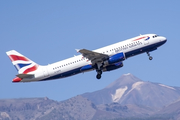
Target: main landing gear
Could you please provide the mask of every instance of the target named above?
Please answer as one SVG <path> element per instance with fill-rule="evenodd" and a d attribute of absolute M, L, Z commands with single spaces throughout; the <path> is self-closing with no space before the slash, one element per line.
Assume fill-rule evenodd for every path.
<path fill-rule="evenodd" d="M 101 63 L 96 63 L 96 70 L 97 74 L 96 77 L 97 79 L 101 79 L 102 71 L 103 64 Z"/>
<path fill-rule="evenodd" d="M 100 70 L 96 70 L 97 72 L 96 78 L 99 79 L 101 79 L 102 71 Z"/>
<path fill-rule="evenodd" d="M 147 52 L 148 57 L 149 55 L 149 60 L 152 60 L 153 59 L 152 55 L 151 57 L 149 52 Z"/>

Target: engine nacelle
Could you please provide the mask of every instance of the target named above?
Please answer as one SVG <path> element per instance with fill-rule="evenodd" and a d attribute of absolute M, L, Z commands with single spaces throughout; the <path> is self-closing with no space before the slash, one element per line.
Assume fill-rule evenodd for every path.
<path fill-rule="evenodd" d="M 80 70 L 80 71 L 85 72 L 93 69 L 92 65 L 85 65 L 87 66 L 83 66 Z"/>
<path fill-rule="evenodd" d="M 116 54 L 112 56 L 106 61 L 103 63 L 106 65 L 108 65 L 120 62 L 124 60 L 125 60 L 125 56 L 123 52 Z"/>
<path fill-rule="evenodd" d="M 111 65 L 109 65 L 103 68 L 103 72 L 108 71 L 110 71 L 123 67 L 123 63 L 121 62 L 116 63 Z"/>

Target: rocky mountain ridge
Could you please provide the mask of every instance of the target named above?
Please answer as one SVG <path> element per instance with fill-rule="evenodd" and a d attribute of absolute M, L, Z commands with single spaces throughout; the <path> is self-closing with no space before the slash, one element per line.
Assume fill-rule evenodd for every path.
<path fill-rule="evenodd" d="M 180 119 L 180 87 L 173 87 L 165 85 L 158 83 L 154 83 L 143 81 L 131 74 L 124 74 L 118 79 L 103 89 L 91 93 L 87 93 L 80 95 L 74 97 L 67 100 L 58 102 L 53 100 L 48 99 L 47 97 L 43 98 L 38 98 L 4 99 L 0 99 L 0 120 L 115 120 L 124 119 L 133 120 L 137 119 L 139 120 L 143 119 L 152 120 L 175 120 Z"/>

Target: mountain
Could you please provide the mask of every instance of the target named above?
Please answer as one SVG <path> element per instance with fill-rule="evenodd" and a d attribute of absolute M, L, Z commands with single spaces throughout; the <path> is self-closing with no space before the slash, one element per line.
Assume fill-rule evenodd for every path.
<path fill-rule="evenodd" d="M 171 104 L 166 106 L 167 107 L 164 107 L 154 115 L 159 116 L 165 116 L 175 120 L 180 120 L 180 99 L 175 102 Z"/>
<path fill-rule="evenodd" d="M 113 102 L 116 102 L 122 105 L 126 105 L 130 104 L 139 106 L 143 106 L 147 107 L 152 108 L 155 110 L 159 110 L 160 109 L 164 106 L 168 105 L 174 102 L 178 99 L 180 98 L 180 88 L 178 87 L 172 87 L 165 85 L 162 84 L 149 82 L 140 80 L 140 79 L 129 73 L 130 74 L 125 74 L 123 75 L 118 79 L 103 89 L 102 90 L 94 91 L 96 92 L 82 94 L 83 97 L 87 98 L 95 104 L 97 105 L 102 104 L 109 104 Z"/>
<path fill-rule="evenodd" d="M 126 106 L 122 106 L 118 104 L 114 105 L 106 105 L 106 109 L 100 109 L 94 104 L 86 98 L 83 97 L 79 95 L 77 96 L 64 101 L 58 102 L 51 100 L 47 98 L 32 98 L 18 99 L 14 99 L 0 100 L 0 120 L 91 120 L 104 119 L 102 120 L 116 118 L 125 117 L 124 113 L 126 113 L 126 117 L 129 114 L 128 109 Z"/>
<path fill-rule="evenodd" d="M 90 100 L 79 95 L 64 101 L 58 102 L 51 100 L 47 98 L 36 98 L 16 99 L 0 100 L 0 120 L 108 120 L 122 118 L 132 117 L 133 120 L 135 116 L 141 117 L 145 117 L 150 116 L 147 114 L 151 112 L 149 109 L 140 107 L 133 105 L 122 105 L 118 103 L 105 104 L 97 105 L 93 104 Z"/>
<path fill-rule="evenodd" d="M 106 87 L 104 89 L 89 93 L 87 93 L 70 98 L 70 99 L 58 102 L 53 100 L 48 99 L 47 97 L 43 98 L 32 98 L 10 99 L 0 99 L 0 120 L 145 120 L 176 120 L 180 119 L 180 87 L 173 87 L 165 85 L 159 83 L 155 83 L 143 81 L 131 74 L 124 74 L 118 79 Z"/>
<path fill-rule="evenodd" d="M 48 114 L 48 112 L 52 111 L 54 106 L 57 106 L 59 103 L 55 101 L 51 100 L 46 97 L 44 98 L 30 98 L 12 99 L 4 99 L 0 100 L 0 120 L 24 120 L 37 119 L 39 117 L 45 115 L 43 114 Z"/>

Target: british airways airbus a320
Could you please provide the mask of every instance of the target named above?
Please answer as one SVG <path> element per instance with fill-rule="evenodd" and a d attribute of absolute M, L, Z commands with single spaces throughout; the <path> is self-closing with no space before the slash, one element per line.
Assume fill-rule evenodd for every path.
<path fill-rule="evenodd" d="M 146 35 L 141 35 L 124 41 L 101 48 L 93 51 L 85 49 L 80 49 L 76 51 L 82 54 L 81 55 L 75 56 L 55 63 L 51 64 L 45 66 L 39 65 L 21 54 L 14 50 L 13 50 L 6 52 L 15 67 L 18 71 L 18 75 L 11 81 L 14 82 L 22 82 L 43 81 L 50 80 L 68 77 L 79 73 L 83 73 L 89 71 L 96 70 L 97 73 L 96 78 L 99 79 L 101 78 L 102 72 L 114 70 L 122 67 L 123 65 L 123 61 L 130 57 L 146 52 L 149 57 L 149 60 L 153 60 L 149 53 L 150 52 L 155 50 L 166 42 L 167 40 L 165 37 L 156 35 L 157 34 L 144 34 Z"/>

